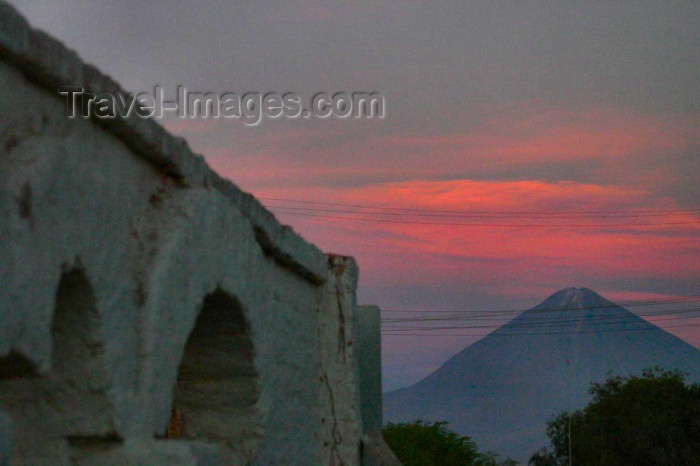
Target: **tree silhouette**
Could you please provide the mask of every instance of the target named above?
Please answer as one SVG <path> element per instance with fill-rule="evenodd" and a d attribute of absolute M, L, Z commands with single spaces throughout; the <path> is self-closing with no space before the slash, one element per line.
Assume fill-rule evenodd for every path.
<path fill-rule="evenodd" d="M 593 383 L 589 391 L 594 397 L 588 406 L 571 414 L 561 413 L 552 421 L 548 423 L 547 432 L 552 447 L 540 450 L 530 458 L 529 464 L 533 466 L 556 466 L 569 464 L 569 420 L 571 424 L 571 463 L 578 466 L 595 465 L 621 466 L 686 465 L 700 465 L 700 385 L 686 383 L 684 374 L 678 371 L 664 371 L 657 367 L 643 371 L 641 376 L 620 377 L 611 375 L 604 383 Z"/>
<path fill-rule="evenodd" d="M 467 436 L 461 436 L 447 428 L 446 421 L 429 423 L 422 420 L 417 420 L 411 423 L 388 423 L 382 431 L 384 439 L 404 466 L 507 466 L 516 464 L 513 460 L 507 459 L 500 462 L 495 454 L 491 453 L 482 454 L 478 452 L 476 444 Z"/>

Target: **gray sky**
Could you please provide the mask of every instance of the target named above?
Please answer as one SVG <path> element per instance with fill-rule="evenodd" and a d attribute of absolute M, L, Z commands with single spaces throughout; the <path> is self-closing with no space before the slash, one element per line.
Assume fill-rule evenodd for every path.
<path fill-rule="evenodd" d="M 318 91 L 379 91 L 387 98 L 387 118 L 381 121 L 297 120 L 266 121 L 254 129 L 228 121 L 172 121 L 165 126 L 184 137 L 216 170 L 258 196 L 305 200 L 458 209 L 482 205 L 498 210 L 657 209 L 699 208 L 700 88 L 700 2 L 639 1 L 571 2 L 360 1 L 348 2 L 285 1 L 243 2 L 220 1 L 10 0 L 36 26 L 50 33 L 130 90 L 149 90 L 158 83 L 169 93 L 179 84 L 198 91 L 233 92 L 296 91 L 307 97 Z M 326 250 L 356 255 L 362 270 L 360 299 L 386 308 L 483 309 L 529 307 L 561 287 L 585 285 L 614 298 L 698 293 L 698 230 L 655 230 L 556 234 L 541 230 L 513 232 L 431 231 L 280 215 L 280 219 Z M 411 354 L 404 339 L 393 337 L 385 342 L 386 387 L 393 388 L 415 380 L 472 339 L 425 339 L 409 344 L 423 353 Z M 700 342 L 696 331 L 680 333 L 697 346 Z"/>

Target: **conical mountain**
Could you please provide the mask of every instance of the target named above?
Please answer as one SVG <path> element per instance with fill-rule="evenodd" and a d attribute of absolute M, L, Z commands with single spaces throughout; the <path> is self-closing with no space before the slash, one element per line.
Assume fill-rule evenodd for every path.
<path fill-rule="evenodd" d="M 567 288 L 556 293 L 534 308 L 523 313 L 487 336 L 462 350 L 425 378 L 410 387 L 386 393 L 384 397 L 384 421 L 396 422 L 420 419 L 435 421 L 447 420 L 454 431 L 471 436 L 483 450 L 491 450 L 522 461 L 547 443 L 546 422 L 560 412 L 585 406 L 591 398 L 587 391 L 591 382 L 603 382 L 609 373 L 616 375 L 640 374 L 643 369 L 657 365 L 665 369 L 678 369 L 690 373 L 690 379 L 698 380 L 700 373 L 700 350 L 586 288 Z"/>

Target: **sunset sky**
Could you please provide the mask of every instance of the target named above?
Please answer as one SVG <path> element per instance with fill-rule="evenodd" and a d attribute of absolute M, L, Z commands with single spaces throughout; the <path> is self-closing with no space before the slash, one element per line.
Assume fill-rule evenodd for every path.
<path fill-rule="evenodd" d="M 321 91 L 378 91 L 387 98 L 384 120 L 295 119 L 267 120 L 254 129 L 230 120 L 165 121 L 167 129 L 186 138 L 216 171 L 257 196 L 284 222 L 326 251 L 355 256 L 361 268 L 359 301 L 391 310 L 483 311 L 530 308 L 560 288 L 585 285 L 610 299 L 629 300 L 700 294 L 700 12 L 700 2 L 616 1 L 599 2 L 385 1 L 326 2 L 305 0 L 253 2 L 205 1 L 66 0 L 10 0 L 33 24 L 60 39 L 131 91 L 150 91 L 157 83 L 172 95 L 179 84 L 198 91 L 235 92 L 295 91 L 305 97 Z M 415 382 L 478 336 L 386 336 L 383 341 L 385 390 Z M 700 348 L 700 317 L 667 329 Z M 293 203 L 289 199 L 324 204 Z"/>

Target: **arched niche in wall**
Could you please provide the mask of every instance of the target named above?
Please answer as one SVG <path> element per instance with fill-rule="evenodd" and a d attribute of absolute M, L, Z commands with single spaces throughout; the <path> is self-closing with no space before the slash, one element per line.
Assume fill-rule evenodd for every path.
<path fill-rule="evenodd" d="M 110 379 L 105 362 L 105 349 L 102 322 L 97 309 L 93 291 L 83 269 L 75 268 L 63 274 L 57 291 L 55 312 L 52 325 L 53 344 L 51 378 L 54 390 L 60 390 L 67 411 L 65 419 L 67 431 L 67 435 L 78 437 L 116 437 L 113 421 L 113 409 L 107 394 L 110 387 Z"/>
<path fill-rule="evenodd" d="M 63 273 L 56 292 L 55 309 L 51 325 L 52 349 L 50 371 L 39 374 L 32 360 L 16 350 L 0 360 L 0 408 L 9 413 L 13 420 L 14 454 L 20 464 L 48 464 L 70 454 L 69 444 L 93 444 L 118 440 L 114 422 L 114 411 L 108 395 L 109 380 L 104 361 L 105 350 L 100 317 L 96 307 L 94 294 L 83 269 L 74 268 Z"/>
<path fill-rule="evenodd" d="M 232 464 L 244 464 L 254 459 L 256 449 L 261 438 L 261 424 L 257 407 L 260 392 L 258 376 L 254 361 L 255 352 L 250 335 L 250 327 L 238 300 L 220 290 L 216 290 L 205 297 L 194 327 L 186 343 L 183 357 L 178 370 L 178 376 L 173 398 L 173 409 L 166 435 L 172 438 L 180 438 L 220 443 L 224 457 Z"/>

